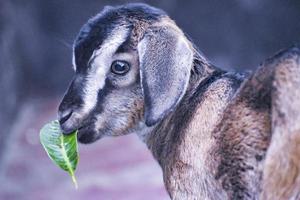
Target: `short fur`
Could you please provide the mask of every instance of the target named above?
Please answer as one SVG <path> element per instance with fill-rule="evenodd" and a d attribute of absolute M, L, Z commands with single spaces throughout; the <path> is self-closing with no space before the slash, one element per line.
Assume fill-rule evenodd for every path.
<path fill-rule="evenodd" d="M 74 66 L 76 74 L 59 108 L 61 127 L 66 133 L 79 128 L 79 141 L 86 143 L 93 142 L 104 136 L 114 136 L 135 133 L 145 142 L 162 169 L 166 188 L 171 198 L 176 200 L 197 199 L 300 199 L 300 48 L 296 46 L 281 52 L 266 61 L 252 74 L 229 73 L 219 69 L 209 63 L 199 52 L 170 18 L 162 11 L 144 4 L 128 4 L 123 6 L 107 7 L 100 14 L 93 18 L 83 27 L 74 44 Z M 103 52 L 96 56 L 98 51 L 118 27 L 120 32 L 129 30 L 126 40 L 119 45 L 117 38 L 111 45 L 119 46 L 113 55 Z M 86 82 L 93 83 L 100 86 L 92 89 L 97 95 L 95 106 L 88 112 L 83 114 L 82 109 L 89 102 L 85 102 Z M 115 60 L 124 60 L 132 65 L 130 71 L 124 76 L 114 75 L 109 69 L 109 65 Z M 97 77 L 93 73 L 98 70 L 106 72 Z"/>

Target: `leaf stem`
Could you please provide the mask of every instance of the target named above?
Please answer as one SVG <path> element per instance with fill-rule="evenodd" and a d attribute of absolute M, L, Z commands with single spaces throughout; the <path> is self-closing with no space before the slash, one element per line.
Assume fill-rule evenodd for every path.
<path fill-rule="evenodd" d="M 63 157 L 66 162 L 67 167 L 70 175 L 74 184 L 76 189 L 78 189 L 78 185 L 75 177 L 74 172 L 72 168 L 71 163 L 68 157 L 67 157 L 65 148 L 64 143 L 64 138 L 62 134 L 60 137 L 60 138 L 62 149 L 62 151 L 61 152 Z"/>
<path fill-rule="evenodd" d="M 78 184 L 75 176 L 72 170 L 70 173 L 71 179 L 72 177 L 72 181 L 74 184 L 76 189 L 78 189 Z"/>

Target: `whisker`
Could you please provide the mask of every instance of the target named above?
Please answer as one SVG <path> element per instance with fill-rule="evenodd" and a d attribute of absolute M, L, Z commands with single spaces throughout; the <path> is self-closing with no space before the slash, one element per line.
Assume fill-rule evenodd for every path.
<path fill-rule="evenodd" d="M 73 47 L 72 43 L 70 43 L 64 40 L 65 39 L 56 38 L 57 41 L 61 44 L 69 49 L 72 49 Z"/>

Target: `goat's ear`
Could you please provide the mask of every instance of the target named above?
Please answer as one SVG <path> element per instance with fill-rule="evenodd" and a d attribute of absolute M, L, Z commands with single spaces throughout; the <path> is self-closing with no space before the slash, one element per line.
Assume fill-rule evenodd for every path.
<path fill-rule="evenodd" d="M 152 126 L 164 117 L 171 111 L 174 109 L 185 93 L 189 80 L 191 68 L 193 61 L 193 52 L 186 39 L 182 33 L 172 28 L 164 27 L 155 27 L 147 31 L 138 45 L 139 60 L 140 66 L 141 85 L 143 90 L 145 106 L 145 122 L 147 126 Z"/>

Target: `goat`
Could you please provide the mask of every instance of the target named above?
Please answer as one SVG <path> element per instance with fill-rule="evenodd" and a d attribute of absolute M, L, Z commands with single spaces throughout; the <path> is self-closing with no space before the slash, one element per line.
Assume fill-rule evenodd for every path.
<path fill-rule="evenodd" d="M 214 66 L 203 56 L 175 23 L 164 11 L 144 4 L 136 3 L 113 7 L 106 6 L 102 12 L 91 19 L 82 27 L 74 43 L 73 54 L 73 66 L 76 73 L 60 105 L 58 114 L 61 127 L 66 134 L 78 128 L 78 140 L 83 143 L 91 143 L 105 136 L 115 136 L 135 133 L 145 142 L 162 169 L 166 188 L 171 198 L 181 200 L 194 199 L 300 199 L 300 48 L 296 46 L 281 52 L 265 61 L 253 74 L 243 74 L 224 71 Z"/>

